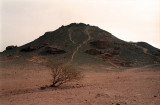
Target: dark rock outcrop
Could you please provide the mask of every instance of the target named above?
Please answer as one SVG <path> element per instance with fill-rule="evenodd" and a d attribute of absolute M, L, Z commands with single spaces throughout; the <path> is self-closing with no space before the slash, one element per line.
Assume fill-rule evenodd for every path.
<path fill-rule="evenodd" d="M 36 45 L 31 45 L 21 49 L 21 52 L 31 52 L 35 50 L 37 50 L 44 47 L 48 45 L 48 43 L 42 43 L 44 44 Z"/>
<path fill-rule="evenodd" d="M 7 45 L 6 50 L 11 50 L 17 48 L 17 46 L 11 45 L 12 46 L 8 46 Z"/>
<path fill-rule="evenodd" d="M 67 52 L 63 50 L 55 47 L 56 46 L 48 46 L 50 47 L 46 47 L 46 52 L 50 54 L 62 54 Z"/>

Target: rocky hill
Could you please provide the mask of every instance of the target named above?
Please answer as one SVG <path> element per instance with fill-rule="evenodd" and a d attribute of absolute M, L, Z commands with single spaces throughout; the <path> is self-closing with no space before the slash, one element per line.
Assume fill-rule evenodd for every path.
<path fill-rule="evenodd" d="M 0 54 L 1 60 L 1 64 L 6 66 L 6 62 L 13 63 L 18 65 L 18 64 L 23 62 L 23 64 L 37 63 L 41 63 L 45 62 L 49 60 L 58 61 L 69 62 L 78 65 L 93 65 L 97 64 L 116 67 L 126 67 L 141 66 L 151 64 L 160 63 L 160 49 L 158 49 L 144 42 L 140 42 L 136 43 L 132 42 L 126 42 L 117 38 L 110 33 L 95 26 L 91 26 L 83 23 L 76 24 L 78 23 L 73 23 L 71 24 L 66 26 L 62 26 L 58 29 L 54 31 L 47 32 L 43 35 L 41 36 L 37 39 L 25 45 L 19 47 L 15 46 L 8 46 L 5 51 L 1 52 Z"/>

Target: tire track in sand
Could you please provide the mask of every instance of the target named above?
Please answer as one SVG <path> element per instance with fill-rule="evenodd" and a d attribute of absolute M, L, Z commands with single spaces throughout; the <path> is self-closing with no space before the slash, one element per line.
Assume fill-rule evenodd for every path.
<path fill-rule="evenodd" d="M 71 62 L 73 61 L 75 55 L 82 46 L 82 45 L 87 43 L 91 38 L 91 37 L 88 31 L 88 28 L 86 26 L 85 33 L 86 33 L 88 37 L 86 41 L 85 39 L 82 43 L 78 45 L 76 49 L 73 53 L 71 57 L 70 63 Z"/>

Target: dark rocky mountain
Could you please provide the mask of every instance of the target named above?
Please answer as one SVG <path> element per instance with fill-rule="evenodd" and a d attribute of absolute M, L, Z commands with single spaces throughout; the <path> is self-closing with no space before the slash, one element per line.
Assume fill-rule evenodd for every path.
<path fill-rule="evenodd" d="M 79 65 L 90 65 L 97 64 L 109 66 L 120 67 L 126 67 L 141 66 L 151 64 L 160 63 L 160 49 L 158 49 L 144 42 L 140 42 L 136 43 L 132 42 L 126 42 L 117 38 L 110 33 L 95 26 L 92 26 L 81 23 L 77 24 L 76 23 L 72 23 L 72 24 L 66 26 L 62 26 L 58 29 L 54 31 L 48 32 L 41 36 L 37 39 L 25 45 L 19 47 L 15 46 L 8 46 L 5 51 L 4 51 L 0 53 L 1 61 L 2 65 L 7 63 L 6 62 L 18 64 L 24 62 L 24 64 L 33 63 L 42 63 L 48 61 L 46 60 L 63 61 L 68 62 Z"/>

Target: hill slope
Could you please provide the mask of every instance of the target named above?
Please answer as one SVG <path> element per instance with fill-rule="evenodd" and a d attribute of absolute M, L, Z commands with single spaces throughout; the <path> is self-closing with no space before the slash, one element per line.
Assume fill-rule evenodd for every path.
<path fill-rule="evenodd" d="M 88 65 L 99 64 L 108 66 L 121 67 L 140 66 L 149 64 L 160 63 L 160 50 L 144 42 L 133 43 L 127 42 L 124 41 L 117 38 L 110 33 L 99 28 L 95 26 L 92 26 L 81 23 L 77 24 L 76 23 L 72 23 L 72 24 L 65 26 L 63 26 L 56 30 L 55 31 L 47 32 L 43 35 L 37 39 L 25 45 L 19 47 L 13 46 L 8 46 L 4 52 L 0 53 L 1 58 L 1 62 L 2 64 L 8 62 L 18 64 L 19 62 L 30 63 L 41 63 L 45 62 L 49 60 L 70 62 L 74 64 L 81 65 Z"/>

